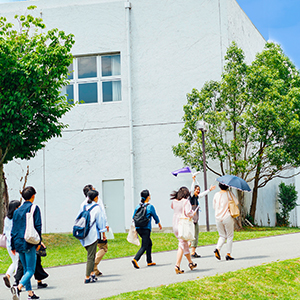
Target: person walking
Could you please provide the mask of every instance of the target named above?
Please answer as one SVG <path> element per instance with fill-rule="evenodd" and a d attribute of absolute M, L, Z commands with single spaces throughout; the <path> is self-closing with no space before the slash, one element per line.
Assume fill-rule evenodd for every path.
<path fill-rule="evenodd" d="M 99 234 L 99 232 L 106 231 L 105 225 L 105 221 L 102 210 L 98 204 L 98 197 L 99 193 L 95 190 L 90 190 L 87 194 L 87 199 L 88 197 L 87 203 L 83 202 L 80 209 L 80 213 L 85 210 L 89 210 L 91 215 L 90 224 L 90 229 L 87 236 L 83 239 L 80 239 L 81 245 L 85 248 L 87 252 L 87 256 L 86 275 L 84 282 L 86 284 L 96 282 L 97 280 L 94 270 L 95 257 L 96 253 Z"/>
<path fill-rule="evenodd" d="M 231 215 L 229 209 L 229 200 L 233 200 L 238 206 L 238 201 L 234 194 L 228 191 L 228 186 L 223 184 L 219 183 L 219 188 L 220 186 L 221 191 L 215 194 L 213 200 L 213 207 L 215 211 L 215 216 L 217 228 L 219 235 L 218 242 L 215 251 L 214 249 L 215 257 L 219 260 L 221 260 L 221 256 L 220 253 L 221 249 L 227 239 L 227 251 L 226 260 L 231 260 L 235 259 L 231 256 L 232 250 L 232 246 L 234 234 L 234 220 Z"/>
<path fill-rule="evenodd" d="M 180 274 L 184 273 L 184 270 L 181 270 L 180 267 L 183 255 L 185 255 L 189 263 L 188 267 L 192 270 L 197 267 L 197 264 L 192 261 L 190 252 L 189 247 L 188 241 L 180 239 L 178 236 L 178 225 L 180 217 L 183 212 L 186 217 L 192 218 L 195 214 L 192 208 L 191 204 L 189 200 L 190 193 L 187 187 L 181 187 L 178 191 L 173 191 L 170 196 L 172 201 L 171 207 L 174 211 L 173 220 L 173 231 L 175 235 L 179 242 L 178 246 L 177 257 L 175 268 L 176 274 Z"/>
<path fill-rule="evenodd" d="M 108 245 L 106 236 L 105 232 L 99 232 L 98 241 L 97 246 L 99 250 L 97 252 L 95 258 L 94 271 L 96 276 L 103 276 L 102 272 L 98 269 L 98 266 L 101 261 L 108 250 Z M 101 209 L 102 209 L 103 215 L 105 219 L 105 226 L 108 232 L 109 230 L 109 225 L 108 225 L 106 213 L 104 205 L 102 200 L 98 195 L 98 203 Z M 95 190 L 95 188 L 90 184 L 89 184 L 84 187 L 83 192 L 86 198 L 85 202 L 83 203 L 87 203 L 88 198 L 87 197 L 87 193 L 91 190 Z"/>
<path fill-rule="evenodd" d="M 22 196 L 25 201 L 13 214 L 13 225 L 11 235 L 11 250 L 14 255 L 18 252 L 19 254 L 19 258 L 21 261 L 24 268 L 24 274 L 19 282 L 18 286 L 14 286 L 10 289 L 13 295 L 13 300 L 19 300 L 20 292 L 24 285 L 28 294 L 28 299 L 40 299 L 32 290 L 31 283 L 31 278 L 35 272 L 36 260 L 36 247 L 40 247 L 33 244 L 26 242 L 24 238 L 26 226 L 26 214 L 31 211 L 32 206 L 35 199 L 36 190 L 31 186 L 25 188 L 22 192 Z M 40 208 L 37 206 L 35 206 L 33 216 L 34 227 L 38 234 L 41 241 L 41 229 L 42 229 Z"/>
<path fill-rule="evenodd" d="M 46 279 L 49 275 L 48 274 L 43 268 L 41 262 L 41 254 L 40 256 L 38 249 L 36 252 L 36 265 L 34 275 L 34 277 L 37 282 L 37 287 L 38 289 L 45 288 L 49 285 L 47 283 L 43 283 L 42 280 Z M 14 284 L 16 287 L 19 283 L 21 279 L 24 272 L 23 266 L 20 260 L 19 259 L 17 271 L 14 277 L 15 278 L 15 282 Z M 46 247 L 42 241 L 40 250 L 42 249 L 46 249 Z"/>
<path fill-rule="evenodd" d="M 15 211 L 15 210 L 19 208 L 21 204 L 20 201 L 16 200 L 12 200 L 9 204 L 8 211 L 7 215 L 4 220 L 4 228 L 3 232 L 6 237 L 6 247 L 9 254 L 11 258 L 12 262 L 3 278 L 5 285 L 9 288 L 11 287 L 10 280 L 12 276 L 16 271 L 19 259 L 19 254 L 17 253 L 13 254 L 12 252 L 11 245 L 11 233 L 13 225 L 13 215 Z"/>
<path fill-rule="evenodd" d="M 151 204 L 149 202 L 151 198 L 149 190 L 143 190 L 141 193 L 141 202 L 136 207 L 133 214 L 133 219 L 137 212 L 140 207 L 146 209 L 146 213 L 145 215 L 147 219 L 149 219 L 146 226 L 142 227 L 136 226 L 136 230 L 142 240 L 142 244 L 132 261 L 134 268 L 139 269 L 138 262 L 142 255 L 146 252 L 146 256 L 147 266 L 153 266 L 157 264 L 152 261 L 152 254 L 151 256 L 152 248 L 152 241 L 150 237 L 151 233 L 151 222 L 152 218 L 154 219 L 156 224 L 158 224 L 160 231 L 162 228 L 159 218 L 156 213 L 155 207 Z"/>
<path fill-rule="evenodd" d="M 193 217 L 193 221 L 195 230 L 195 239 L 191 241 L 191 257 L 194 258 L 198 258 L 202 256 L 196 253 L 196 249 L 198 245 L 199 233 L 199 226 L 198 222 L 199 218 L 199 198 L 201 198 L 207 195 L 208 193 L 216 188 L 216 186 L 212 186 L 207 190 L 201 193 L 200 192 L 200 186 L 195 184 L 196 177 L 194 176 L 193 175 L 193 180 L 191 188 L 191 194 L 189 198 L 192 208 L 195 213 Z"/>

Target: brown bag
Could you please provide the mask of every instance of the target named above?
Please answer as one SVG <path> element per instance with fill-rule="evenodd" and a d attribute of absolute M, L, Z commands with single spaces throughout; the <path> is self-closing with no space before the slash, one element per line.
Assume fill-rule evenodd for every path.
<path fill-rule="evenodd" d="M 238 217 L 240 215 L 240 211 L 238 207 L 233 199 L 230 191 L 228 192 L 230 197 L 228 204 L 228 206 L 231 216 L 234 218 Z"/>

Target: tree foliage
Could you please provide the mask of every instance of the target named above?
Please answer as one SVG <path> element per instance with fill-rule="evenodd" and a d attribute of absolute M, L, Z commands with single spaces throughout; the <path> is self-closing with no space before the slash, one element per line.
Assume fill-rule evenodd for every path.
<path fill-rule="evenodd" d="M 13 23 L 7 21 L 5 17 L 0 17 L 0 174 L 0 199 L 2 199 L 3 191 L 3 165 L 15 158 L 28 159 L 34 157 L 37 151 L 44 147 L 44 143 L 53 137 L 60 136 L 62 129 L 66 127 L 59 119 L 70 110 L 71 105 L 67 103 L 66 97 L 60 93 L 61 88 L 67 84 L 68 67 L 72 62 L 71 48 L 74 43 L 74 36 L 55 29 L 45 32 L 45 25 L 41 18 L 37 18 L 30 15 L 15 16 L 16 27 Z M 3 212 L 1 200 L 0 212 Z M 32 5 L 28 10 L 36 8 Z"/>
<path fill-rule="evenodd" d="M 250 66 L 246 64 L 243 51 L 233 42 L 227 51 L 225 67 L 220 81 L 210 81 L 205 83 L 201 90 L 193 89 L 191 93 L 187 94 L 187 103 L 184 107 L 184 118 L 185 124 L 180 134 L 183 141 L 172 148 L 174 155 L 182 158 L 185 164 L 198 170 L 202 169 L 202 157 L 201 134 L 196 127 L 197 120 L 203 120 L 209 124 L 209 130 L 206 134 L 206 154 L 209 159 L 206 167 L 216 175 L 233 174 L 253 183 L 253 190 L 250 214 L 254 220 L 255 214 L 258 188 L 264 187 L 271 179 L 283 176 L 283 171 L 300 166 L 300 150 L 298 143 L 300 136 L 300 76 L 294 65 L 284 54 L 280 46 L 273 43 L 266 43 L 264 50 L 258 54 Z M 213 161 L 218 161 L 218 168 L 213 168 Z"/>
<path fill-rule="evenodd" d="M 279 186 L 278 202 L 280 203 L 280 213 L 277 213 L 277 224 L 281 226 L 287 226 L 289 225 L 289 221 L 290 213 L 297 205 L 297 195 L 298 193 L 295 188 L 295 185 L 291 184 L 287 185 L 282 182 Z"/>

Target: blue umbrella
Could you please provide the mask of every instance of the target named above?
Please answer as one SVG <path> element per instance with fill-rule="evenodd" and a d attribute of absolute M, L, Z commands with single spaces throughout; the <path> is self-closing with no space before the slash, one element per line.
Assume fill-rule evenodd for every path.
<path fill-rule="evenodd" d="M 227 186 L 235 188 L 242 191 L 246 191 L 250 192 L 251 190 L 251 189 L 247 183 L 246 181 L 239 177 L 232 175 L 225 175 L 218 178 L 217 177 L 217 181 Z"/>

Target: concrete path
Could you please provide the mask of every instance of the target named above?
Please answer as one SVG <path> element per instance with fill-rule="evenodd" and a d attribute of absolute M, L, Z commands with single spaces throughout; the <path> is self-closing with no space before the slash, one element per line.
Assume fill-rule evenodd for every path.
<path fill-rule="evenodd" d="M 100 263 L 100 269 L 104 275 L 99 278 L 98 282 L 91 284 L 84 284 L 85 264 L 80 264 L 62 267 L 49 268 L 47 271 L 50 275 L 45 282 L 49 283 L 49 287 L 45 289 L 36 289 L 36 282 L 32 279 L 33 288 L 40 299 L 46 300 L 95 300 L 125 292 L 139 290 L 162 285 L 195 279 L 245 268 L 271 262 L 293 258 L 300 257 L 300 233 L 296 233 L 279 236 L 244 241 L 238 241 L 233 243 L 233 251 L 234 261 L 225 261 L 224 257 L 226 254 L 226 243 L 221 252 L 222 257 L 221 261 L 216 260 L 213 253 L 215 246 L 207 246 L 198 248 L 198 252 L 202 257 L 194 260 L 198 265 L 197 269 L 190 271 L 188 267 L 186 258 L 184 257 L 182 263 L 181 268 L 185 270 L 185 274 L 175 275 L 174 266 L 176 259 L 176 251 L 172 251 L 157 253 L 153 253 L 153 259 L 158 265 L 147 268 L 144 255 L 139 262 L 140 269 L 134 269 L 131 263 L 131 257 L 115 259 L 105 260 Z M 0 299 L 11 299 L 10 292 L 1 281 L 0 286 Z M 27 292 L 21 292 L 21 299 L 27 299 Z"/>

